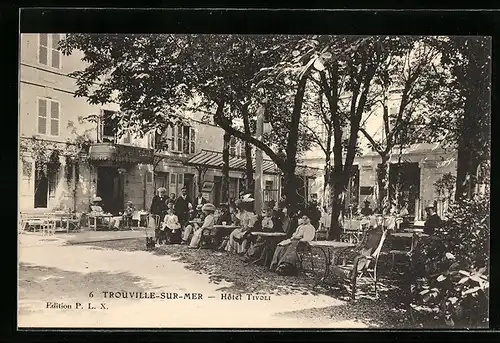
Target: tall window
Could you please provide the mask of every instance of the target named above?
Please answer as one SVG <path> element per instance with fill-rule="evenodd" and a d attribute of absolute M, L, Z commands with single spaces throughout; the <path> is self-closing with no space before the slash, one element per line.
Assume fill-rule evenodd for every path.
<path fill-rule="evenodd" d="M 196 142 L 195 131 L 193 127 L 181 125 L 176 125 L 176 126 L 169 128 L 167 132 L 168 146 L 169 151 L 177 152 L 186 154 L 195 153 L 195 144 Z"/>
<path fill-rule="evenodd" d="M 106 110 L 102 110 L 101 115 L 99 122 L 98 129 L 98 142 L 115 142 L 117 122 L 116 118 L 113 118 L 114 111 Z"/>
<path fill-rule="evenodd" d="M 244 157 L 245 155 L 244 144 L 240 141 L 234 137 L 231 137 L 229 151 L 230 155 L 233 156 Z"/>
<path fill-rule="evenodd" d="M 61 53 L 58 48 L 58 44 L 61 39 L 62 34 L 44 34 L 39 34 L 39 47 L 38 60 L 40 64 L 46 65 L 55 68 L 60 69 L 61 65 Z"/>
<path fill-rule="evenodd" d="M 44 135 L 59 136 L 60 106 L 59 102 L 50 99 L 46 99 L 38 98 L 38 133 Z"/>

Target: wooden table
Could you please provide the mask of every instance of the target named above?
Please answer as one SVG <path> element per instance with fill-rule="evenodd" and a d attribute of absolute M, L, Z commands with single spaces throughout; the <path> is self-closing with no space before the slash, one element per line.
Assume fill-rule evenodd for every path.
<path fill-rule="evenodd" d="M 265 243 L 264 249 L 261 255 L 257 260 L 253 261 L 253 264 L 257 264 L 263 261 L 265 267 L 269 267 L 271 263 L 276 247 L 280 240 L 287 236 L 282 232 L 271 232 L 255 231 L 250 233 L 251 235 L 265 238 L 264 239 L 264 245 Z"/>
<path fill-rule="evenodd" d="M 53 217 L 56 221 L 60 223 L 60 227 L 64 229 L 66 229 L 67 232 L 69 232 L 70 222 L 73 216 L 73 214 L 64 212 L 53 212 L 55 213 L 50 213 L 49 216 Z"/>
<path fill-rule="evenodd" d="M 111 214 L 88 214 L 89 224 L 89 228 L 94 229 L 94 231 L 97 231 L 97 224 L 98 220 L 96 219 L 101 218 L 99 219 L 107 218 L 109 219 L 113 217 L 113 215 Z"/>
<path fill-rule="evenodd" d="M 308 243 L 313 247 L 318 247 L 323 253 L 325 257 L 325 270 L 323 274 L 323 277 L 319 280 L 315 286 L 325 281 L 328 277 L 334 256 L 335 250 L 343 248 L 351 248 L 356 246 L 356 244 L 347 242 L 327 241 L 313 241 Z"/>

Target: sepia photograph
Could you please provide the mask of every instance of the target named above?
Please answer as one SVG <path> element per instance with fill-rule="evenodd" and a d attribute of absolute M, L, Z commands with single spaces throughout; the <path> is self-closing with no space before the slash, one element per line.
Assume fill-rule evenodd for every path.
<path fill-rule="evenodd" d="M 41 33 L 20 33 L 19 51 L 18 204 L 18 328 L 141 328 L 168 329 L 225 328 L 456 329 L 489 327 L 491 76 L 492 38 L 487 36 L 363 35 L 289 34 Z"/>

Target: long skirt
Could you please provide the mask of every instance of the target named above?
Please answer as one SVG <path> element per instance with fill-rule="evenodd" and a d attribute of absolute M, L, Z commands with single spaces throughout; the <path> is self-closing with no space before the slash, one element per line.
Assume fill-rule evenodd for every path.
<path fill-rule="evenodd" d="M 191 239 L 189 246 L 191 248 L 198 248 L 202 237 L 203 230 L 202 228 L 198 228 L 194 233 Z"/>
<path fill-rule="evenodd" d="M 256 241 L 252 243 L 245 254 L 244 260 L 249 261 L 250 261 L 258 259 L 262 256 L 266 247 L 266 243 L 265 240 L 260 237 L 258 237 Z"/>
<path fill-rule="evenodd" d="M 290 244 L 283 246 L 277 245 L 270 268 L 272 270 L 274 270 L 283 274 L 294 274 L 298 269 L 299 263 L 299 259 L 297 253 L 297 247 L 300 241 L 293 240 Z"/>
<path fill-rule="evenodd" d="M 188 226 L 184 227 L 182 234 L 182 241 L 184 242 L 188 242 L 191 235 L 194 229 L 193 225 L 186 225 Z"/>
<path fill-rule="evenodd" d="M 168 240 L 170 244 L 180 244 L 182 239 L 182 233 L 181 229 L 172 230 L 168 229 L 165 229 L 165 230 L 167 234 Z"/>
<path fill-rule="evenodd" d="M 240 254 L 246 252 L 248 243 L 246 239 L 243 240 L 243 238 L 246 232 L 242 229 L 237 229 L 233 230 L 229 237 L 229 241 L 228 241 L 225 249 L 229 252 L 234 252 Z M 243 241 L 239 241 L 237 240 L 241 240 Z"/>

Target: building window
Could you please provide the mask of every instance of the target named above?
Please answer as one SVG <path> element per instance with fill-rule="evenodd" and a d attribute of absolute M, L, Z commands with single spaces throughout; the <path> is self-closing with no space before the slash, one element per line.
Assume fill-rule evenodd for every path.
<path fill-rule="evenodd" d="M 60 69 L 61 65 L 61 53 L 58 48 L 58 44 L 61 39 L 62 34 L 44 34 L 39 34 L 39 49 L 38 60 L 40 64 L 46 65 L 55 68 Z"/>
<path fill-rule="evenodd" d="M 98 129 L 98 142 L 110 142 L 114 143 L 116 140 L 116 135 L 117 119 L 112 116 L 117 112 L 109 110 L 102 110 L 101 115 L 99 122 Z"/>
<path fill-rule="evenodd" d="M 244 145 L 241 141 L 234 137 L 231 137 L 229 151 L 230 155 L 233 156 L 244 157 L 245 155 Z"/>
<path fill-rule="evenodd" d="M 59 102 L 49 99 L 43 99 L 39 98 L 38 101 L 38 133 L 44 135 L 59 136 L 59 126 L 60 116 L 59 118 L 60 107 Z"/>
<path fill-rule="evenodd" d="M 190 153 L 193 154 L 195 153 L 195 148 L 196 136 L 194 128 L 190 128 Z"/>
<path fill-rule="evenodd" d="M 126 132 L 123 136 L 123 143 L 126 144 L 130 144 L 131 142 L 131 136 L 130 132 Z"/>
<path fill-rule="evenodd" d="M 168 133 L 167 139 L 170 144 L 168 144 L 168 148 L 170 151 L 182 153 L 187 154 L 195 152 L 195 131 L 192 127 L 183 125 L 177 125 L 168 129 L 167 133 Z"/>

